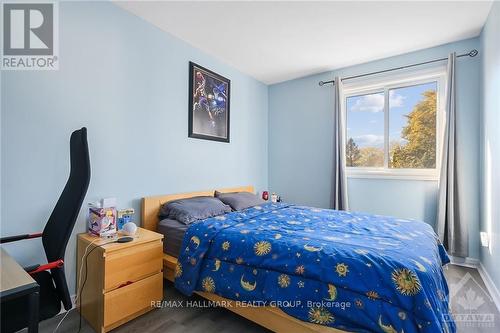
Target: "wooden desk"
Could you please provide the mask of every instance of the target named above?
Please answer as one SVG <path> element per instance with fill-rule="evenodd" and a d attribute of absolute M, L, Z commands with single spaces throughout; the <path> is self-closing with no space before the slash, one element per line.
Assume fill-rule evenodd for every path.
<path fill-rule="evenodd" d="M 13 299 L 26 296 L 29 297 L 29 308 L 28 310 L 30 315 L 29 319 L 28 332 L 38 332 L 39 302 L 39 284 L 2 248 L 0 248 L 0 264 L 1 268 L 0 273 L 0 299 L 2 303 Z"/>

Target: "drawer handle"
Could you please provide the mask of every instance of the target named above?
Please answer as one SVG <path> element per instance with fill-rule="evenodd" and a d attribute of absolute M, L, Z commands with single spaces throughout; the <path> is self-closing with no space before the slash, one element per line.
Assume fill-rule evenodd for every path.
<path fill-rule="evenodd" d="M 124 283 L 120 285 L 119 285 L 117 289 L 127 286 L 133 283 L 132 281 L 128 281 Z"/>

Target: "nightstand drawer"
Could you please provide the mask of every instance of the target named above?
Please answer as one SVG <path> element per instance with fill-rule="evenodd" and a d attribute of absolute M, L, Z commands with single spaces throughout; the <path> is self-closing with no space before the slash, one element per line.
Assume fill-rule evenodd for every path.
<path fill-rule="evenodd" d="M 104 261 L 104 290 L 109 291 L 125 284 L 133 282 L 162 271 L 162 266 L 163 248 L 161 240 L 152 242 L 126 248 L 122 250 L 112 252 L 106 255 Z"/>
<path fill-rule="evenodd" d="M 155 301 L 159 301 L 163 299 L 162 291 L 163 277 L 162 273 L 158 273 L 154 275 L 138 281 L 124 287 L 119 288 L 104 294 L 104 321 L 103 326 L 107 328 L 118 322 L 125 322 L 136 316 L 152 309 L 150 304 Z"/>

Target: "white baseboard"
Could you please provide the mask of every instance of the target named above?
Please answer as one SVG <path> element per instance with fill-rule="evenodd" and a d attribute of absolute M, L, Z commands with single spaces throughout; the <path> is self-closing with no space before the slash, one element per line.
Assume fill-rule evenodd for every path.
<path fill-rule="evenodd" d="M 455 265 L 462 266 L 470 268 L 478 268 L 480 263 L 479 259 L 468 257 L 464 258 L 462 257 L 458 257 L 450 256 L 451 263 Z"/>
<path fill-rule="evenodd" d="M 479 263 L 478 268 L 477 268 L 479 273 L 487 288 L 498 310 L 500 311 L 500 293 L 497 287 L 493 281 L 493 280 L 486 270 L 482 263 Z"/>

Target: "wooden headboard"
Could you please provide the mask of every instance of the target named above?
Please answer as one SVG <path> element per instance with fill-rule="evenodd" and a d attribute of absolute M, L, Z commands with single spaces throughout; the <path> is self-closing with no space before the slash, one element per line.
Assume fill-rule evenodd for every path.
<path fill-rule="evenodd" d="M 164 203 L 175 200 L 193 197 L 198 196 L 214 196 L 215 190 L 209 190 L 207 191 L 202 191 L 186 193 L 165 195 L 146 197 L 142 198 L 142 211 L 141 215 L 142 223 L 142 227 L 146 229 L 156 231 L 158 222 L 158 214 L 161 207 Z M 217 189 L 217 191 L 225 193 L 232 192 L 249 192 L 254 193 L 254 189 L 253 186 L 243 186 L 241 187 L 230 188 L 222 189 Z"/>

